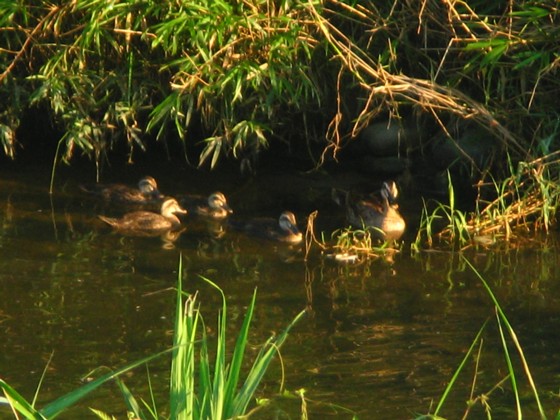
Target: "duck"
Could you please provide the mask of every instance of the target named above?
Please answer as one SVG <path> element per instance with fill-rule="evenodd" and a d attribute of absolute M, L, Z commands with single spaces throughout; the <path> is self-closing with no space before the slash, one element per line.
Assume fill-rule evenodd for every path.
<path fill-rule="evenodd" d="M 243 230 L 252 235 L 275 241 L 293 244 L 298 244 L 303 240 L 303 236 L 297 225 L 295 214 L 290 211 L 283 211 L 277 220 L 270 218 L 258 218 L 239 224 L 234 224 L 234 226 L 240 230 Z"/>
<path fill-rule="evenodd" d="M 90 194 L 101 197 L 105 201 L 118 204 L 126 204 L 133 205 L 153 203 L 162 198 L 162 196 L 158 189 L 156 180 L 150 176 L 145 176 L 137 183 L 137 189 L 123 184 L 99 184 L 91 186 L 79 186 L 83 191 Z"/>
<path fill-rule="evenodd" d="M 155 234 L 170 230 L 179 228 L 182 223 L 176 214 L 187 214 L 187 210 L 183 209 L 179 204 L 175 198 L 168 198 L 161 204 L 161 214 L 149 211 L 137 211 L 126 213 L 122 218 L 112 218 L 101 215 L 97 217 L 117 230 L 141 234 Z"/>
<path fill-rule="evenodd" d="M 346 219 L 353 227 L 360 228 L 373 228 L 373 231 L 379 239 L 386 241 L 398 240 L 403 234 L 406 228 L 406 224 L 398 209 L 397 199 L 398 197 L 398 189 L 395 181 L 384 181 L 379 192 L 370 194 L 365 198 L 354 196 L 347 192 L 343 196 L 344 200 L 341 199 L 341 195 L 337 190 L 333 190 L 333 200 L 346 208 Z"/>
<path fill-rule="evenodd" d="M 199 196 L 177 196 L 180 205 L 187 209 L 189 213 L 217 220 L 222 220 L 229 216 L 233 211 L 227 202 L 225 195 L 218 191 L 212 193 L 206 198 Z"/>

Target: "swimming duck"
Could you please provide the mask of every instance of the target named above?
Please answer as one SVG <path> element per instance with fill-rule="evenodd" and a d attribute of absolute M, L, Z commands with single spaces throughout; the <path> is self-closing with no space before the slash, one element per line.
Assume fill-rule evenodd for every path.
<path fill-rule="evenodd" d="M 219 220 L 223 219 L 230 215 L 233 211 L 228 204 L 225 195 L 220 192 L 214 192 L 206 198 L 198 196 L 179 196 L 178 199 L 181 205 L 191 213 L 201 216 Z"/>
<path fill-rule="evenodd" d="M 150 234 L 164 231 L 176 228 L 180 225 L 180 221 L 176 214 L 185 214 L 188 212 L 180 206 L 176 200 L 172 198 L 168 198 L 163 203 L 161 207 L 161 214 L 148 211 L 137 211 L 128 213 L 119 219 L 106 217 L 101 215 L 98 216 L 99 218 L 116 229 L 122 231 Z"/>
<path fill-rule="evenodd" d="M 353 197 L 346 191 L 343 203 L 338 192 L 333 191 L 333 198 L 339 205 L 343 205 L 346 209 L 346 217 L 349 223 L 357 228 L 369 227 L 373 228 L 378 234 L 379 239 L 386 240 L 395 240 L 400 238 L 404 232 L 406 225 L 404 220 L 400 214 L 396 202 L 398 195 L 398 190 L 395 181 L 384 182 L 380 191 L 376 194 L 370 194 L 367 199 L 357 197 Z"/>
<path fill-rule="evenodd" d="M 242 224 L 234 224 L 234 226 L 249 233 L 250 234 L 272 240 L 294 244 L 296 244 L 302 241 L 303 237 L 297 226 L 295 215 L 289 211 L 284 211 L 277 220 L 269 218 L 260 218 L 249 221 Z"/>
<path fill-rule="evenodd" d="M 133 188 L 122 184 L 99 184 L 91 186 L 81 186 L 81 189 L 86 192 L 101 197 L 104 201 L 120 204 L 143 204 L 152 203 L 157 200 L 162 198 L 154 178 L 150 176 L 147 176 L 140 179 L 137 188 Z"/>

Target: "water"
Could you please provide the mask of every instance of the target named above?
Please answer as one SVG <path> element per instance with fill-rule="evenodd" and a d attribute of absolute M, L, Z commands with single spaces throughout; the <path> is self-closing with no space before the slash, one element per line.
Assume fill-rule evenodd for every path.
<path fill-rule="evenodd" d="M 352 418 L 341 406 L 366 419 L 409 418 L 432 411 L 480 328 L 487 321 L 473 396 L 488 392 L 493 418 L 515 418 L 515 402 L 509 381 L 490 393 L 491 389 L 508 374 L 493 304 L 479 279 L 459 255 L 447 252 L 427 252 L 413 256 L 406 250 L 389 261 L 380 259 L 359 265 L 343 266 L 323 257 L 316 249 L 305 262 L 302 250 L 257 240 L 229 230 L 220 238 L 215 238 L 205 224 L 189 219 L 186 231 L 173 242 L 155 238 L 123 237 L 112 232 L 95 217 L 105 210 L 79 193 L 78 183 L 91 181 L 89 175 L 71 168 L 61 168 L 57 177 L 56 194 L 48 196 L 49 167 L 4 168 L 0 174 L 0 335 L 0 376 L 30 400 L 48 360 L 52 356 L 38 399 L 38 407 L 78 387 L 82 378 L 98 367 L 116 368 L 169 347 L 172 339 L 174 295 L 179 256 L 183 254 L 187 290 L 198 291 L 209 334 L 215 333 L 215 312 L 221 305 L 219 294 L 198 278 L 200 274 L 216 282 L 226 293 L 233 328 L 239 326 L 254 289 L 258 289 L 257 306 L 250 341 L 255 347 L 288 324 L 299 311 L 307 307 L 309 314 L 297 325 L 281 351 L 287 391 L 305 388 L 310 418 Z M 558 233 L 554 232 L 521 248 L 490 251 L 480 249 L 464 253 L 488 282 L 515 329 L 549 417 L 557 411 L 560 376 L 560 354 L 557 350 L 560 334 Z M 296 211 L 302 229 L 307 213 L 319 209 L 318 229 L 332 229 L 341 219 L 327 203 L 328 187 L 334 180 L 321 175 L 264 176 L 258 180 L 247 180 L 235 174 L 196 173 L 179 167 L 150 172 L 157 178 L 164 193 L 225 191 L 238 217 L 256 214 L 276 215 L 286 207 Z M 280 363 L 273 365 L 260 394 L 275 399 L 259 418 L 299 418 L 299 400 L 278 397 L 281 374 Z M 115 385 L 107 385 L 60 418 L 89 417 L 88 406 L 123 416 L 122 398 Z M 475 363 L 472 357 L 440 414 L 453 419 L 463 415 L 473 380 Z M 536 418 L 537 409 L 514 347 L 508 339 L 526 418 Z M 164 358 L 149 365 L 159 407 L 166 407 L 168 360 Z M 124 379 L 136 394 L 148 399 L 146 371 L 138 368 Z M 143 173 L 130 171 L 112 176 L 134 183 Z M 413 202 L 405 209 L 408 221 L 415 218 Z M 469 418 L 485 417 L 479 404 Z M 3 410 L 0 418 L 10 418 L 9 412 Z"/>

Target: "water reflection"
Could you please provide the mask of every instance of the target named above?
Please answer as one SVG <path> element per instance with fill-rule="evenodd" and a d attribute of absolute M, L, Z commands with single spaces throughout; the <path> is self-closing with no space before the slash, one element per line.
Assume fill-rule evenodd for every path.
<path fill-rule="evenodd" d="M 478 279 L 458 254 L 449 252 L 397 253 L 392 260 L 378 259 L 356 264 L 339 264 L 315 250 L 306 257 L 303 245 L 293 246 L 255 239 L 229 229 L 226 224 L 186 220 L 186 230 L 172 238 L 127 237 L 111 232 L 96 219 L 99 209 L 70 192 L 48 198 L 46 191 L 28 188 L 29 183 L 1 182 L 0 187 L 0 323 L 3 339 L 0 343 L 0 370 L 2 377 L 27 396 L 32 395 L 41 372 L 53 350 L 54 356 L 38 403 L 48 401 L 78 386 L 78 379 L 97 366 L 117 367 L 170 346 L 178 255 L 183 253 L 187 289 L 198 292 L 209 334 L 215 330 L 215 309 L 221 306 L 220 296 L 196 277 L 200 274 L 220 284 L 229 300 L 230 318 L 238 327 L 255 286 L 259 290 L 250 344 L 256 347 L 272 333 L 280 331 L 305 306 L 310 314 L 295 329 L 282 351 L 288 390 L 307 388 L 308 402 L 313 417 L 351 418 L 325 403 L 338 403 L 359 413 L 362 418 L 408 418 L 426 411 L 440 395 L 482 324 L 490 319 L 485 335 L 475 393 L 485 392 L 505 377 L 505 367 L 493 304 Z M 556 350 L 560 320 L 558 300 L 560 295 L 558 237 L 550 234 L 536 247 L 491 251 L 482 248 L 465 254 L 487 280 L 514 326 L 525 351 L 538 387 L 544 392 L 557 393 L 560 370 L 560 356 Z M 475 363 L 470 361 L 468 374 L 463 375 L 443 414 L 451 419 L 460 416 L 469 396 Z M 164 359 L 150 366 L 160 405 L 165 405 L 168 363 Z M 122 407 L 121 397 L 109 387 L 86 404 L 97 408 Z M 496 414 L 512 406 L 508 382 L 501 393 L 492 394 L 490 402 Z M 273 405 L 275 411 L 298 417 L 299 401 L 278 399 Z M 264 386 L 267 397 L 278 391 L 279 365 L 275 365 Z M 144 392 L 147 382 L 142 371 L 126 379 L 139 392 Z M 532 417 L 535 404 L 528 398 L 525 416 Z M 549 412 L 557 405 L 554 400 L 543 402 Z M 523 392 L 528 388 L 521 374 L 519 380 Z"/>

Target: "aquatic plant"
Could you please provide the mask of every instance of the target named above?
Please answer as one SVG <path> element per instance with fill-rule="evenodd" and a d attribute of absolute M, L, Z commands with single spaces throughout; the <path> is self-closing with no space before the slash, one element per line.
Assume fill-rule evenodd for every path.
<path fill-rule="evenodd" d="M 318 238 L 315 232 L 315 220 L 320 212 L 316 211 L 308 215 L 305 237 L 305 259 L 308 259 L 312 249 L 317 248 L 329 258 L 341 263 L 352 263 L 361 262 L 368 259 L 377 259 L 383 257 L 389 260 L 399 250 L 393 241 L 382 241 L 378 240 L 379 232 L 376 228 L 364 226 L 360 229 L 349 226 L 335 230 L 329 235 L 322 231 Z"/>
<path fill-rule="evenodd" d="M 171 352 L 171 367 L 169 405 L 170 419 L 222 419 L 237 418 L 247 414 L 255 393 L 272 360 L 287 337 L 290 330 L 304 315 L 305 311 L 300 312 L 282 333 L 277 336 L 270 337 L 261 347 L 246 376 L 242 378 L 242 371 L 247 367 L 245 355 L 250 327 L 256 302 L 256 289 L 248 307 L 229 362 L 226 349 L 227 339 L 226 332 L 228 328 L 226 299 L 221 289 L 208 279 L 203 279 L 222 294 L 222 306 L 218 322 L 215 358 L 212 363 L 209 356 L 209 342 L 200 312 L 196 294 L 188 294 L 185 301 L 182 286 L 182 262 L 179 267 L 175 314 L 175 328 L 172 349 L 153 355 L 111 372 L 104 374 L 81 387 L 63 396 L 39 409 L 35 407 L 36 395 L 31 403 L 0 378 L 0 388 L 4 392 L 5 398 L 0 398 L 0 403 L 11 407 L 15 418 L 19 418 L 18 414 L 28 419 L 46 419 L 53 418 L 75 404 L 100 386 L 112 380 L 117 383 L 125 400 L 127 411 L 139 419 L 162 418 L 153 399 L 151 404 L 145 401 L 139 402 L 121 378 L 122 374 Z M 99 410 L 92 411 L 101 418 L 111 417 Z"/>
<path fill-rule="evenodd" d="M 359 259 L 369 258 L 376 259 L 385 256 L 392 255 L 399 250 L 394 247 L 394 241 L 381 241 L 377 239 L 378 234 L 373 227 L 365 227 L 361 229 L 350 227 L 345 227 L 334 231 L 330 236 L 334 242 L 332 246 L 334 259 L 343 262 L 348 261 L 353 262 Z"/>

